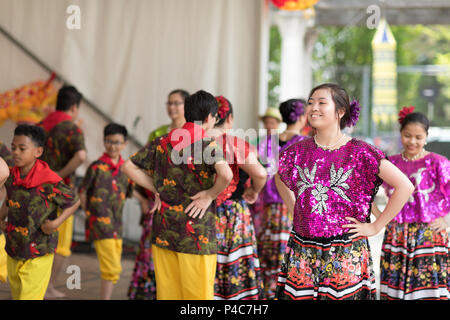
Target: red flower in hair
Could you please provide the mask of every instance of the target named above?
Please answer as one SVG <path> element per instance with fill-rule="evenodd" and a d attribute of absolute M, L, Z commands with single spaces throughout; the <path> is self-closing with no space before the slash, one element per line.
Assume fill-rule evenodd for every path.
<path fill-rule="evenodd" d="M 400 111 L 398 115 L 398 120 L 401 125 L 404 119 L 408 114 L 413 113 L 415 108 L 414 106 L 410 106 L 408 107 L 404 106 Z"/>
<path fill-rule="evenodd" d="M 219 115 L 221 119 L 224 119 L 228 113 L 230 109 L 228 101 L 222 96 L 217 96 L 216 99 L 219 105 L 218 112 Z"/>

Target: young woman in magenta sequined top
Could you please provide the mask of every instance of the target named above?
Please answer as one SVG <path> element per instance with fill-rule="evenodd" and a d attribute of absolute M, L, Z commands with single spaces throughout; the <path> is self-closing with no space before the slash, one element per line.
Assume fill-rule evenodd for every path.
<path fill-rule="evenodd" d="M 281 153 L 276 181 L 278 189 L 289 210 L 294 212 L 293 227 L 279 276 L 276 298 L 281 299 L 375 299 L 375 280 L 367 237 L 375 235 L 399 212 L 413 191 L 413 186 L 404 174 L 388 161 L 381 151 L 363 141 L 346 136 L 341 130 L 348 126 L 355 126 L 359 113 L 359 104 L 355 99 L 351 102 L 345 90 L 336 84 L 324 84 L 312 89 L 307 103 L 306 112 L 309 123 L 316 131 L 316 135 L 293 145 Z M 370 223 L 371 204 L 378 188 L 384 180 L 393 187 L 394 193 L 384 211 L 375 222 Z"/>
<path fill-rule="evenodd" d="M 382 246 L 382 252 L 380 262 L 380 293 L 381 299 L 402 299 L 406 300 L 429 299 L 450 299 L 450 267 L 447 225 L 446 219 L 450 210 L 450 163 L 447 158 L 438 154 L 426 151 L 424 147 L 428 134 L 429 122 L 425 115 L 413 111 L 415 107 L 404 107 L 399 114 L 399 120 L 401 127 L 401 140 L 404 150 L 400 153 L 390 157 L 391 162 L 397 166 L 411 181 L 416 188 L 398 215 L 387 225 Z M 392 197 L 392 188 L 386 184 L 385 189 L 388 197 Z M 373 204 L 373 211 L 375 216 L 379 216 L 379 209 Z"/>

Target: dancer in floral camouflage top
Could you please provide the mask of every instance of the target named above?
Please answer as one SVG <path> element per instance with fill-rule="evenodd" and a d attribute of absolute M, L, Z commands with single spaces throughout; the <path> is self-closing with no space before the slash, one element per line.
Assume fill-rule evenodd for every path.
<path fill-rule="evenodd" d="M 15 130 L 12 146 L 12 150 L 15 166 L 11 169 L 12 173 L 5 184 L 7 192 L 7 196 L 0 210 L 1 229 L 6 233 L 6 243 L 8 278 L 13 299 L 43 299 L 50 278 L 52 265 L 58 237 L 57 228 L 79 207 L 79 200 L 74 191 L 67 186 L 57 174 L 50 169 L 46 162 L 37 159 L 42 153 L 45 140 L 45 132 L 38 126 L 20 125 Z M 4 221 L 7 216 L 8 222 Z M 58 214 L 59 209 L 63 211 Z"/>
<path fill-rule="evenodd" d="M 159 207 L 158 211 L 154 213 L 152 231 L 152 249 L 155 268 L 157 299 L 179 299 L 212 300 L 214 293 L 214 282 L 217 259 L 217 244 L 215 228 L 216 219 L 214 199 L 223 191 L 232 179 L 232 171 L 221 155 L 221 150 L 213 140 L 206 137 L 205 130 L 212 128 L 215 123 L 218 106 L 214 96 L 204 91 L 200 91 L 186 98 L 185 105 L 186 124 L 180 129 L 174 129 L 167 135 L 159 137 L 131 157 L 124 166 L 125 173 L 138 184 L 155 193 L 156 199 L 154 208 Z"/>

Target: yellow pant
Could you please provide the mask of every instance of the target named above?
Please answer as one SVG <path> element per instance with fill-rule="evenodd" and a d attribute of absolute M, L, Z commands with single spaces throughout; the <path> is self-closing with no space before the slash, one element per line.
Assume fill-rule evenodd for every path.
<path fill-rule="evenodd" d="M 100 267 L 101 277 L 102 279 L 111 281 L 115 283 L 119 280 L 122 269 L 121 265 L 122 243 L 122 239 L 104 239 L 100 240 L 95 240 L 94 243 L 98 258 Z"/>
<path fill-rule="evenodd" d="M 51 254 L 26 260 L 16 260 L 8 255 L 7 259 L 8 279 L 10 286 L 12 297 L 15 300 L 43 300 L 51 275 L 54 254 Z"/>
<path fill-rule="evenodd" d="M 152 250 L 155 272 L 157 295 L 157 300 L 213 300 L 214 296 L 214 284 L 217 261 L 217 254 L 207 255 L 186 254 L 160 248 L 152 244 Z"/>
<path fill-rule="evenodd" d="M 5 250 L 5 236 L 4 234 L 0 234 L 0 281 L 2 282 L 6 282 L 7 276 L 7 254 Z"/>
<path fill-rule="evenodd" d="M 59 234 L 58 237 L 58 242 L 57 247 L 55 251 L 55 253 L 65 257 L 67 257 L 71 255 L 71 251 L 73 228 L 73 215 L 72 215 L 64 221 L 58 229 Z"/>

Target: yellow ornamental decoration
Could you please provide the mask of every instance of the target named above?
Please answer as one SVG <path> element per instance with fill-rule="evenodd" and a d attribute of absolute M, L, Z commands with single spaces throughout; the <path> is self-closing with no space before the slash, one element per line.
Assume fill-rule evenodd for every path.
<path fill-rule="evenodd" d="M 272 0 L 272 3 L 278 8 L 282 10 L 293 11 L 304 10 L 312 7 L 320 0 Z"/>
<path fill-rule="evenodd" d="M 57 94 L 57 90 L 52 83 L 55 78 L 55 74 L 52 74 L 48 80 L 44 81 L 43 80 L 37 81 L 24 85 L 19 88 L 10 90 L 0 94 L 0 125 L 7 120 L 11 120 L 17 123 L 31 123 L 35 124 L 39 122 L 47 115 L 54 110 Z"/>
<path fill-rule="evenodd" d="M 381 19 L 376 32 L 372 41 L 373 57 L 373 97 L 372 118 L 377 125 L 392 126 L 397 120 L 397 89 L 396 85 L 397 79 L 396 48 L 396 41 L 385 19 Z"/>

